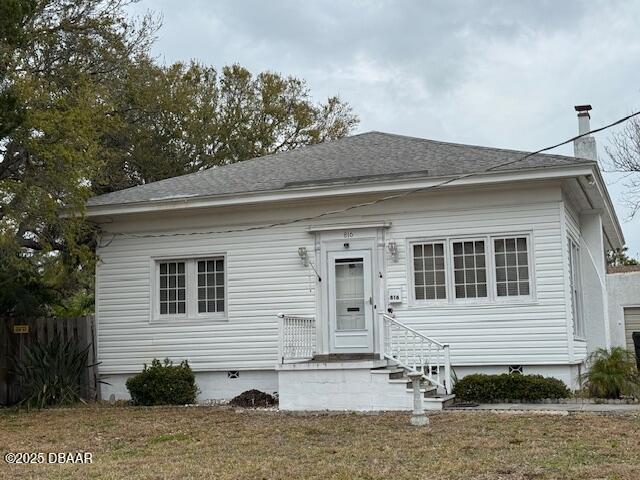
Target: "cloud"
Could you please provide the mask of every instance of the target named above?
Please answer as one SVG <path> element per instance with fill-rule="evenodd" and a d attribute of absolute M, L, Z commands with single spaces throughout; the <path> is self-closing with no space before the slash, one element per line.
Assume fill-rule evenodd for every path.
<path fill-rule="evenodd" d="M 608 123 L 640 106 L 640 84 L 637 73 L 640 44 L 636 21 L 640 16 L 640 3 L 631 1 L 463 1 L 459 2 L 379 0 L 365 1 L 326 0 L 232 1 L 193 1 L 145 0 L 132 8 L 137 14 L 149 9 L 163 13 L 165 22 L 153 51 L 167 62 L 194 58 L 217 67 L 237 62 L 255 71 L 274 70 L 306 79 L 315 98 L 320 100 L 337 93 L 351 104 L 362 119 L 360 130 L 380 130 L 443 140 L 534 150 L 574 135 L 578 129 L 572 105 L 591 102 L 594 127 Z M 636 220 L 623 225 L 632 253 L 640 254 L 640 222 Z M 610 187 L 621 218 L 626 216 L 619 183 Z M 602 155 L 608 134 L 597 137 Z M 572 154 L 570 146 L 558 152 Z"/>

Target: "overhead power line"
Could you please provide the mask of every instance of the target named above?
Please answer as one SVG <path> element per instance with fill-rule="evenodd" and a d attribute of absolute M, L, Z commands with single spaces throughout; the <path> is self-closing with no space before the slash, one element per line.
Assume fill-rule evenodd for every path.
<path fill-rule="evenodd" d="M 335 215 L 377 204 L 442 187 L 463 179 L 484 174 L 502 168 L 521 162 L 531 157 L 567 144 L 586 136 L 603 131 L 625 122 L 634 117 L 640 115 L 640 110 L 606 125 L 582 134 L 577 135 L 554 145 L 542 148 L 533 152 L 527 153 L 515 159 L 490 167 L 478 172 L 460 174 L 432 185 L 412 189 L 378 198 L 373 200 L 350 205 L 342 208 L 308 216 L 261 225 L 231 229 L 206 231 L 150 234 L 131 234 L 123 232 L 112 233 L 113 237 L 107 245 L 111 243 L 116 236 L 123 236 L 131 238 L 150 238 L 197 235 L 207 235 L 231 233 L 239 233 L 267 229 L 320 219 L 328 216 Z"/>
<path fill-rule="evenodd" d="M 527 154 L 521 158 L 496 166 L 487 169 L 485 172 L 510 165 L 510 164 L 522 161 L 530 157 L 556 148 L 572 142 L 580 138 L 603 131 L 619 124 L 623 123 L 636 116 L 640 115 L 640 111 L 636 112 L 621 118 L 609 124 L 576 136 L 551 146 L 543 148 Z"/>

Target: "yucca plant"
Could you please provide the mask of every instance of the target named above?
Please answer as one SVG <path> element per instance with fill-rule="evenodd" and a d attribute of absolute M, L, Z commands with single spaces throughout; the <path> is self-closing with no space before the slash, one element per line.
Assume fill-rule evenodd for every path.
<path fill-rule="evenodd" d="M 640 399 L 640 377 L 633 354 L 624 348 L 620 347 L 614 347 L 609 350 L 605 349 L 598 349 L 589 356 L 588 362 L 589 370 L 581 377 L 591 396 L 599 398 L 619 398 L 623 396 L 633 396 Z"/>
<path fill-rule="evenodd" d="M 22 359 L 16 362 L 15 374 L 22 386 L 23 398 L 19 404 L 28 408 L 43 408 L 49 406 L 67 405 L 83 401 L 80 389 L 82 377 L 89 366 L 87 365 L 89 346 L 83 349 L 79 349 L 74 341 L 69 340 L 63 341 L 60 336 L 56 336 L 48 342 L 34 342 L 25 349 Z"/>

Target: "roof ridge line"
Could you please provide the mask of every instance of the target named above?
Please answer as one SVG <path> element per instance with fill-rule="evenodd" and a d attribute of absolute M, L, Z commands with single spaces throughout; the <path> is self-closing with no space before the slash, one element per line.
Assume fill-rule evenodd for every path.
<path fill-rule="evenodd" d="M 500 147 L 494 147 L 474 144 L 437 140 L 409 135 L 374 130 L 364 133 L 375 133 L 383 135 L 414 140 L 420 142 L 429 142 L 444 145 L 449 145 L 461 147 L 470 147 L 493 151 L 510 152 L 520 154 L 529 154 L 533 153 L 533 150 L 522 150 Z M 569 155 L 546 153 L 536 153 L 535 156 L 560 157 L 570 159 L 574 159 L 576 158 L 584 160 L 590 160 Z"/>

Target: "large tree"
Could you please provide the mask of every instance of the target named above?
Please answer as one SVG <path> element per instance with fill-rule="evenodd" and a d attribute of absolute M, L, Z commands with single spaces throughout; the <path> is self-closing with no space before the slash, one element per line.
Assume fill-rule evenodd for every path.
<path fill-rule="evenodd" d="M 165 66 L 157 64 L 148 53 L 159 23 L 150 16 L 132 19 L 125 14 L 129 0 L 3 0 L 0 4 L 0 258 L 0 314 L 34 314 L 40 305 L 50 312 L 52 304 L 86 305 L 84 293 L 90 291 L 93 272 L 93 240 L 95 228 L 81 216 L 88 196 L 344 136 L 355 126 L 357 120 L 347 105 L 334 96 L 321 104 L 314 104 L 304 81 L 270 72 L 254 75 L 238 65 L 217 69 L 195 63 Z"/>
<path fill-rule="evenodd" d="M 266 71 L 255 76 L 239 65 L 224 67 L 219 73 L 215 68 L 197 63 L 160 66 L 146 58 L 131 64 L 113 89 L 120 92 L 117 96 L 119 127 L 111 131 L 106 138 L 109 168 L 105 177 L 94 182 L 94 191 L 101 192 L 119 189 L 290 149 L 342 137 L 348 134 L 358 122 L 348 105 L 333 96 L 323 104 L 314 104 L 303 80 Z"/>
<path fill-rule="evenodd" d="M 101 153 L 104 133 L 114 126 L 114 106 L 108 86 L 121 70 L 148 50 L 155 26 L 150 17 L 133 22 L 122 15 L 127 1 L 73 0 L 3 0 L 0 9 L 0 170 L 0 288 L 5 293 L 0 300 L 1 314 L 36 314 L 48 307 L 54 299 L 62 300 L 74 294 L 80 286 L 88 287 L 92 273 L 92 227 L 79 216 L 60 216 L 62 209 L 81 213 L 86 199 L 91 193 L 91 181 L 105 166 Z"/>

